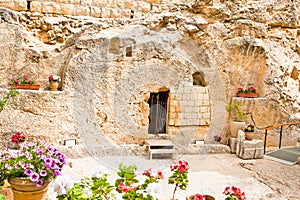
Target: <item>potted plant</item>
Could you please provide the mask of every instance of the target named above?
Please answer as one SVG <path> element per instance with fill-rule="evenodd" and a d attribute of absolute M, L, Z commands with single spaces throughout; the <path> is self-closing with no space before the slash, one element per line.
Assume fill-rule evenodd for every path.
<path fill-rule="evenodd" d="M 30 79 L 29 79 L 27 75 L 25 75 L 22 77 L 14 78 L 13 76 L 12 81 L 11 87 L 15 89 L 26 89 L 35 90 L 39 90 L 40 86 L 41 85 L 37 84 L 36 83 L 34 80 Z"/>
<path fill-rule="evenodd" d="M 28 136 L 24 133 L 17 132 L 13 134 L 11 140 L 11 142 L 15 143 L 15 149 L 20 149 L 21 146 L 19 145 L 22 144 L 26 141 L 27 137 Z"/>
<path fill-rule="evenodd" d="M 49 81 L 49 85 L 50 91 L 57 91 L 58 89 L 59 84 L 60 80 L 61 80 L 59 76 L 55 75 L 51 75 L 48 77 Z"/>
<path fill-rule="evenodd" d="M 17 151 L 8 149 L 0 151 L 0 174 L 1 180 L 7 180 L 10 185 L 11 185 L 14 197 L 14 200 L 26 200 L 31 199 L 40 200 L 45 199 L 47 190 L 48 188 L 48 184 L 58 176 L 61 175 L 61 171 L 64 164 L 66 164 L 65 156 L 55 148 L 50 145 L 42 141 L 33 142 L 27 143 L 21 146 L 21 149 Z"/>
<path fill-rule="evenodd" d="M 248 124 L 248 125 L 244 127 L 245 136 L 246 140 L 253 140 L 254 136 L 254 125 L 252 124 Z"/>
<path fill-rule="evenodd" d="M 230 129 L 231 137 L 233 138 L 237 138 L 238 130 L 243 130 L 246 124 L 245 125 L 245 121 L 248 117 L 248 115 L 246 112 L 243 108 L 243 103 L 239 102 L 234 102 L 226 105 L 226 108 L 229 113 L 232 120 L 230 124 Z"/>
<path fill-rule="evenodd" d="M 252 98 L 259 97 L 259 93 L 257 93 L 257 91 L 255 87 L 251 86 L 246 89 L 242 88 L 243 87 L 239 87 L 237 92 L 237 96 L 240 97 Z"/>

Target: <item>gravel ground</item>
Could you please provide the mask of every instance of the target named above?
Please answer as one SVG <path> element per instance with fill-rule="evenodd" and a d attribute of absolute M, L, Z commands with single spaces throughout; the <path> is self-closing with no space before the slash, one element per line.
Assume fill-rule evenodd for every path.
<path fill-rule="evenodd" d="M 184 155 L 179 158 L 184 159 L 189 162 L 191 169 L 189 173 L 189 185 L 187 191 L 179 191 L 175 194 L 179 200 L 184 200 L 187 195 L 198 193 L 213 195 L 217 200 L 226 199 L 222 193 L 225 187 L 233 185 L 241 188 L 246 194 L 248 200 L 300 200 L 300 165 L 289 166 L 266 159 L 248 160 L 243 160 L 232 154 L 211 154 L 206 156 L 192 155 Z M 113 156 L 109 157 L 104 157 L 77 159 L 69 160 L 70 164 L 64 169 L 63 173 L 75 181 L 79 180 L 85 176 L 91 176 L 96 168 L 100 167 L 106 167 L 110 173 L 110 177 L 113 183 L 116 177 L 116 172 L 121 161 L 126 165 L 136 164 L 138 168 L 137 173 L 138 177 L 146 169 L 152 168 L 152 171 L 162 170 L 166 178 L 170 175 L 169 165 L 177 161 L 176 160 L 166 159 L 159 159 L 149 160 L 143 157 L 118 157 Z M 161 182 L 164 190 L 161 200 L 170 200 L 174 185 L 167 185 L 167 178 Z M 55 200 L 55 194 L 50 186 L 48 193 L 48 200 Z"/>
<path fill-rule="evenodd" d="M 250 171 L 257 180 L 271 188 L 274 193 L 275 197 L 274 199 L 300 200 L 300 165 L 291 165 L 293 166 L 286 165 L 269 160 L 265 159 L 257 160 L 256 159 L 255 163 L 242 163 L 241 166 L 246 169 Z"/>

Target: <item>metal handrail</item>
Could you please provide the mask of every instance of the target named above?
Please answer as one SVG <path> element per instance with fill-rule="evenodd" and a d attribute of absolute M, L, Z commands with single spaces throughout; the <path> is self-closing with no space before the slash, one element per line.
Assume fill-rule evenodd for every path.
<path fill-rule="evenodd" d="M 272 126 L 266 127 L 265 130 L 264 148 L 264 155 L 266 151 L 266 145 L 268 130 L 272 130 L 273 129 L 281 127 L 280 128 L 280 134 L 279 145 L 279 149 L 281 148 L 282 136 L 282 132 L 283 126 L 287 126 L 296 125 L 300 124 L 300 122 L 292 122 L 290 123 L 280 124 Z"/>

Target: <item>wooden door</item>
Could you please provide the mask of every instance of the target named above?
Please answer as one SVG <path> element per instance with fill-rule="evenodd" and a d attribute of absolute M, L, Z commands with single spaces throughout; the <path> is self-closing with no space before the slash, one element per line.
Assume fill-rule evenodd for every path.
<path fill-rule="evenodd" d="M 148 133 L 151 134 L 166 133 L 167 112 L 168 98 L 168 93 L 170 92 L 166 91 L 168 92 L 151 93 L 150 96 L 150 98 L 148 102 L 150 107 L 149 118 L 149 124 Z"/>

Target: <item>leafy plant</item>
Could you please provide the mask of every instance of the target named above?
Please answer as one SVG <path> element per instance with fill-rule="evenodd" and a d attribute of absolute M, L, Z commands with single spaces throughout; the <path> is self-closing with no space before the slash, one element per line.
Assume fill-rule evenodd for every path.
<path fill-rule="evenodd" d="M 0 101 L 0 112 L 2 111 L 4 107 L 7 103 L 9 100 L 10 99 L 15 97 L 19 95 L 20 93 L 13 88 L 10 88 L 10 90 L 8 94 Z"/>
<path fill-rule="evenodd" d="M 36 84 L 36 82 L 34 80 L 30 79 L 29 79 L 27 75 L 25 75 L 22 77 L 14 78 L 13 76 L 12 80 L 12 84 Z"/>
<path fill-rule="evenodd" d="M 240 87 L 236 90 L 238 90 L 238 94 L 239 92 L 252 93 L 256 93 L 257 91 L 255 87 L 251 86 L 249 87 L 246 89 L 245 89 L 241 87 Z"/>
<path fill-rule="evenodd" d="M 158 171 L 156 175 L 152 175 L 151 173 L 151 169 L 144 171 L 143 176 L 146 176 L 146 178 L 142 184 L 138 184 L 138 180 L 136 179 L 135 170 L 137 169 L 136 165 L 131 165 L 127 167 L 121 163 L 119 166 L 119 172 L 117 173 L 120 178 L 115 181 L 115 187 L 116 185 L 118 193 L 123 193 L 122 199 L 133 200 L 131 199 L 142 200 L 152 200 L 156 199 L 155 192 L 153 194 L 153 190 L 156 186 L 151 184 L 159 182 L 158 181 L 158 180 L 163 178 L 162 172 Z M 149 185 L 150 186 L 151 190 L 147 190 Z"/>
<path fill-rule="evenodd" d="M 0 200 L 5 200 L 5 195 L 4 194 L 0 194 Z M 0 187 L 0 189 L 1 189 L 1 188 Z"/>
<path fill-rule="evenodd" d="M 172 164 L 170 167 L 173 172 L 173 173 L 168 179 L 168 183 L 171 184 L 175 184 L 175 187 L 173 193 L 172 200 L 175 200 L 175 194 L 178 187 L 182 190 L 186 190 L 186 189 L 188 185 L 188 177 L 189 163 L 184 160 L 179 160 L 176 164 Z"/>
<path fill-rule="evenodd" d="M 226 107 L 227 111 L 229 112 L 232 119 L 232 120 L 237 121 L 244 121 L 248 118 L 248 114 L 246 112 L 243 108 L 243 104 L 240 102 L 233 102 L 235 103 L 227 104 Z"/>
<path fill-rule="evenodd" d="M 143 174 L 146 178 L 140 185 L 135 174 L 135 170 L 137 170 L 136 165 L 125 166 L 122 162 L 119 166 L 119 170 L 117 173 L 120 178 L 116 179 L 114 186 L 109 183 L 107 178 L 109 174 L 105 173 L 98 173 L 90 178 L 85 178 L 71 186 L 66 180 L 62 180 L 58 179 L 54 182 L 54 191 L 58 193 L 57 199 L 62 200 L 72 200 L 76 199 L 87 200 L 103 200 L 116 199 L 116 195 L 113 193 L 116 191 L 122 194 L 122 199 L 133 200 L 131 199 L 140 200 L 153 200 L 157 199 L 158 184 L 158 180 L 163 178 L 162 172 L 158 171 L 155 175 L 151 174 L 151 169 L 145 171 Z"/>
<path fill-rule="evenodd" d="M 111 193 L 115 188 L 114 186 L 110 185 L 110 184 L 107 179 L 108 175 L 109 174 L 103 174 L 103 176 L 99 177 L 98 176 L 94 176 L 90 178 L 86 178 L 82 179 L 79 183 L 76 183 L 69 188 L 67 192 L 64 188 L 60 188 L 66 184 L 61 184 L 61 185 L 56 181 L 54 184 L 54 190 L 59 194 L 57 197 L 58 200 L 71 200 L 75 199 L 88 200 L 95 199 L 100 200 L 104 200 L 115 199 L 115 195 Z M 61 192 L 62 190 L 66 192 Z"/>

